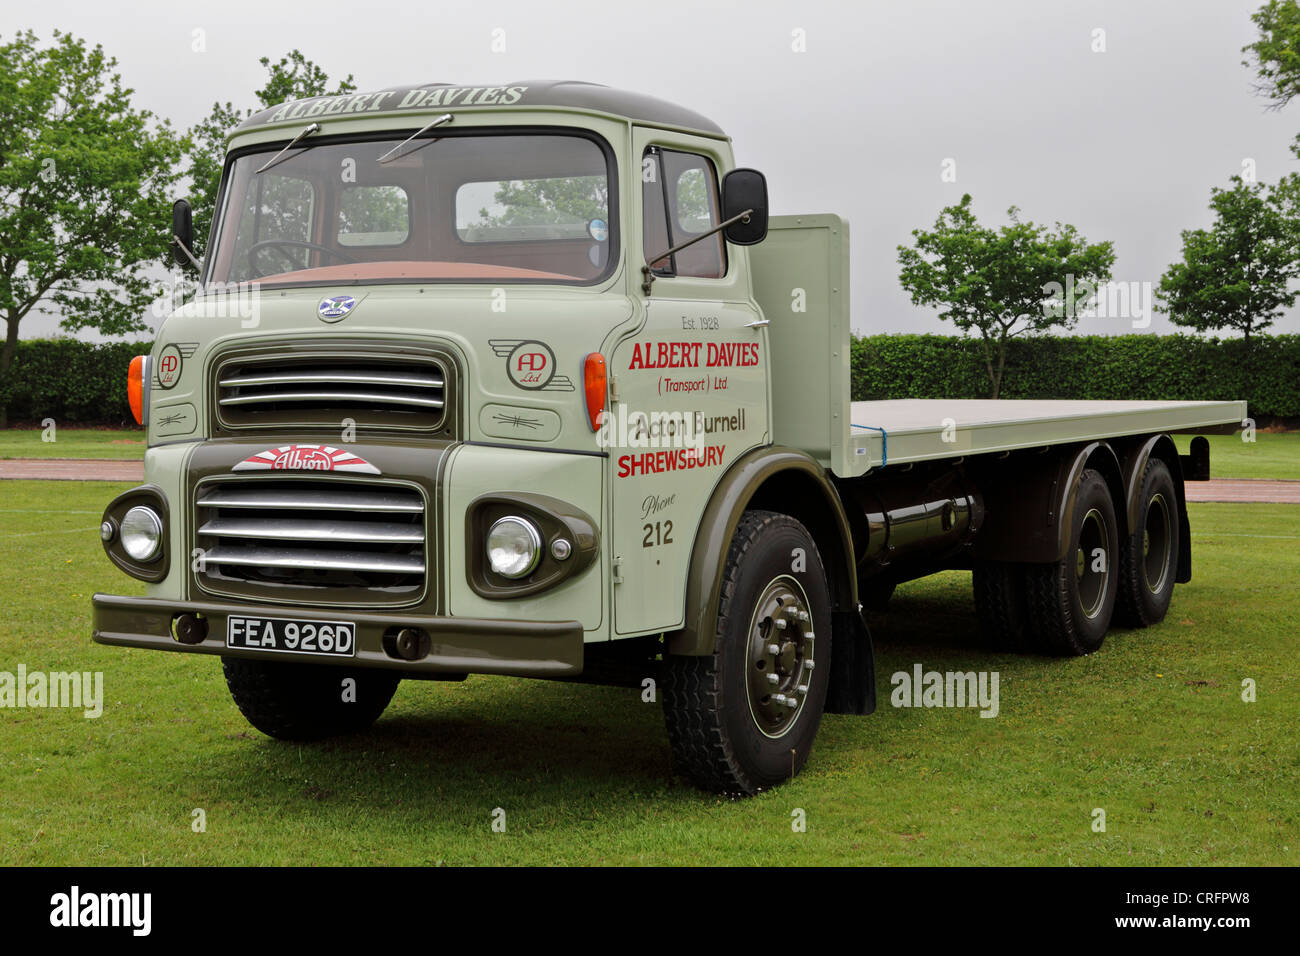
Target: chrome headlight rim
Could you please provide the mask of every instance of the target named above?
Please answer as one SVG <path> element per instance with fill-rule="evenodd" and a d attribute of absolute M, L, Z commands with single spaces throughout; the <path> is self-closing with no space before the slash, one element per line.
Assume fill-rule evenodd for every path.
<path fill-rule="evenodd" d="M 162 556 L 164 530 L 162 518 L 155 509 L 146 504 L 138 504 L 131 507 L 124 513 L 118 526 L 118 535 L 123 549 L 129 558 L 140 563 L 152 563 Z M 143 548 L 133 547 L 131 541 L 142 542 Z"/>
<path fill-rule="evenodd" d="M 510 581 L 517 581 L 526 577 L 533 572 L 541 561 L 543 546 L 541 531 L 533 521 L 521 515 L 509 514 L 495 520 L 489 528 L 484 541 L 484 548 L 489 568 L 493 574 Z M 515 526 L 523 530 L 527 545 L 527 557 L 524 564 L 513 570 L 503 570 L 494 558 L 493 539 L 503 530 L 503 526 Z"/>

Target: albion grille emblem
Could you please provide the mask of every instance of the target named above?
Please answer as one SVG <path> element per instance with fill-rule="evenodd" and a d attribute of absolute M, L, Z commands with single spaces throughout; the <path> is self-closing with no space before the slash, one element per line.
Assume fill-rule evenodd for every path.
<path fill-rule="evenodd" d="M 234 466 L 233 471 L 291 471 L 318 471 L 375 474 L 380 474 L 380 470 L 364 459 L 350 452 L 330 446 L 293 444 L 265 450 L 250 456 Z"/>

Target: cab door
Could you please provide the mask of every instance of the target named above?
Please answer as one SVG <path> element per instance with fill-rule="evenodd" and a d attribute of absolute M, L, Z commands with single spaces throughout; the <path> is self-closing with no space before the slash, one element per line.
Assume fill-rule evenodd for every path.
<path fill-rule="evenodd" d="M 727 245 L 719 233 L 665 256 L 667 250 L 703 233 L 720 221 L 719 177 L 732 163 L 726 142 L 637 127 L 632 140 L 641 164 L 641 187 L 628 244 L 632 280 L 641 280 L 641 266 L 653 257 L 648 293 L 632 282 L 643 303 L 641 326 L 614 346 L 611 365 L 616 395 L 606 442 L 610 458 L 615 625 L 618 637 L 681 627 L 690 555 L 702 512 L 721 475 L 744 451 L 769 440 L 768 347 L 765 325 L 751 295 L 746 249 Z"/>

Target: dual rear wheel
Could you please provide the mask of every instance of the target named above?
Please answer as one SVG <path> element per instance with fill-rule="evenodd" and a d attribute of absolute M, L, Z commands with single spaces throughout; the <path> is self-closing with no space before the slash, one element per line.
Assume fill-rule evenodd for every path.
<path fill-rule="evenodd" d="M 980 563 L 974 570 L 973 583 L 977 612 L 987 641 L 999 649 L 1066 656 L 1091 654 L 1100 647 L 1112 622 L 1131 627 L 1148 626 L 1163 619 L 1171 602 L 1180 544 L 1180 529 L 1174 483 L 1166 463 L 1152 458 L 1144 470 L 1139 491 L 1139 507 L 1132 533 L 1122 533 L 1115 503 L 1103 475 L 1092 469 L 1084 470 L 1077 488 L 1070 520 L 1070 543 L 1062 560 L 1050 564 Z"/>

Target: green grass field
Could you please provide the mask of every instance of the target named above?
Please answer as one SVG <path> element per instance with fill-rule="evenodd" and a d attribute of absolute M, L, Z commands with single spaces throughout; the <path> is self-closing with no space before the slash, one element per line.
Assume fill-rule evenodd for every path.
<path fill-rule="evenodd" d="M 132 459 L 143 458 L 143 432 L 139 430 L 98 430 L 62 428 L 55 431 L 56 442 L 44 442 L 39 429 L 16 429 L 0 430 L 0 458 L 91 458 Z M 1242 442 L 1239 435 L 1207 436 L 1211 446 L 1211 468 L 1214 477 L 1233 478 L 1283 478 L 1300 479 L 1300 432 L 1257 433 L 1255 443 Z M 1175 439 L 1181 453 L 1187 454 L 1192 436 L 1179 436 Z"/>
<path fill-rule="evenodd" d="M 142 588 L 109 565 L 95 536 L 101 508 L 124 484 L 0 482 L 0 594 L 0 669 L 103 671 L 104 714 L 87 720 L 80 711 L 0 709 L 0 864 L 742 864 L 746 865 L 855 864 L 1295 865 L 1300 862 L 1300 740 L 1296 735 L 1300 507 L 1277 505 L 1192 505 L 1197 577 L 1178 589 L 1168 621 L 1147 631 L 1114 631 L 1099 654 L 1071 661 L 995 654 L 978 650 L 968 574 L 950 573 L 900 588 L 889 614 L 874 618 L 882 708 L 872 717 L 827 716 L 806 770 L 788 785 L 746 801 L 719 800 L 671 777 L 660 705 L 641 703 L 639 692 L 482 676 L 459 684 L 405 683 L 371 734 L 307 746 L 277 743 L 248 728 L 227 695 L 217 658 L 101 647 L 89 642 L 91 592 L 138 593 Z M 974 710 L 897 709 L 889 705 L 890 675 L 918 662 L 935 671 L 994 669 L 1000 674 L 1000 716 L 982 720 Z M 1258 702 L 1242 702 L 1243 678 L 1257 682 Z M 506 810 L 506 833 L 492 832 L 492 810 Z M 1092 832 L 1094 807 L 1106 811 L 1106 833 Z M 207 832 L 192 832 L 192 811 L 205 810 Z M 794 810 L 806 811 L 807 832 L 792 832 Z"/>
<path fill-rule="evenodd" d="M 1215 478 L 1300 479 L 1300 432 L 1256 432 L 1254 442 L 1243 442 L 1241 434 L 1205 436 L 1210 445 L 1211 476 Z M 1175 435 L 1174 439 L 1180 453 L 1188 454 L 1193 435 Z"/>
<path fill-rule="evenodd" d="M 142 459 L 145 447 L 144 429 L 117 430 L 83 429 L 68 427 L 57 427 L 53 433 L 54 441 L 45 441 L 43 429 L 0 429 L 0 459 L 13 458 L 89 458 L 112 459 Z"/>

